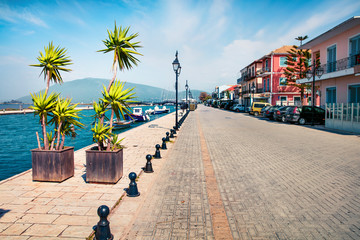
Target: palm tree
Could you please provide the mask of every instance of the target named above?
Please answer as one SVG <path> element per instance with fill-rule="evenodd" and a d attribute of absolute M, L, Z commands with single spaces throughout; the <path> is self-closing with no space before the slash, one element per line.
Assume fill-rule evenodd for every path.
<path fill-rule="evenodd" d="M 93 141 L 98 143 L 98 151 L 102 151 L 102 150 L 104 143 L 105 140 L 110 138 L 111 134 L 111 130 L 110 126 L 103 125 L 101 122 L 97 122 L 99 123 L 95 123 L 94 127 L 91 129 L 93 133 Z"/>
<path fill-rule="evenodd" d="M 48 97 L 47 94 L 42 94 L 41 91 L 38 95 L 34 94 L 34 95 L 31 94 L 34 106 L 30 106 L 30 108 L 34 110 L 34 114 L 39 116 L 42 129 L 44 145 L 44 149 L 47 150 L 49 149 L 49 143 L 46 131 L 47 120 L 48 114 L 52 112 L 54 108 L 56 103 L 56 99 L 59 95 L 60 94 L 51 93 Z M 38 145 L 40 149 L 41 147 L 39 140 L 38 139 Z"/>
<path fill-rule="evenodd" d="M 59 46 L 55 48 L 52 41 L 48 46 L 49 47 L 44 47 L 44 53 L 40 52 L 40 56 L 36 58 L 39 62 L 39 64 L 34 64 L 29 66 L 41 67 L 42 69 L 40 75 L 44 73 L 44 80 L 46 80 L 47 85 L 46 89 L 45 94 L 46 95 L 49 89 L 50 81 L 57 83 L 62 83 L 63 81 L 59 71 L 63 71 L 68 72 L 72 70 L 64 67 L 64 66 L 72 64 L 71 60 L 66 55 L 67 50 Z"/>
<path fill-rule="evenodd" d="M 102 41 L 106 47 L 106 48 L 97 52 L 101 52 L 106 53 L 114 51 L 114 58 L 112 68 L 114 72 L 114 75 L 108 86 L 107 91 L 109 91 L 111 86 L 115 80 L 117 71 L 117 67 L 118 65 L 121 72 L 125 69 L 130 70 L 133 66 L 133 65 L 137 66 L 137 62 L 140 62 L 134 55 L 143 55 L 136 51 L 136 48 L 140 48 L 139 42 L 135 42 L 131 43 L 130 41 L 137 37 L 139 33 L 132 34 L 128 37 L 128 32 L 131 27 L 122 28 L 121 26 L 118 28 L 115 21 L 115 26 L 114 31 L 107 30 L 108 34 L 108 39 Z"/>
<path fill-rule="evenodd" d="M 117 119 L 120 120 L 120 115 L 123 119 L 124 118 L 124 114 L 129 114 L 131 113 L 131 109 L 129 105 L 128 105 L 134 97 L 132 96 L 136 93 L 132 93 L 133 89 L 135 88 L 125 89 L 124 90 L 125 82 L 115 81 L 113 85 L 110 87 L 110 91 L 107 91 L 104 86 L 104 91 L 102 92 L 103 96 L 102 100 L 106 106 L 111 106 L 110 128 L 110 132 L 111 134 L 112 130 L 114 115 L 115 114 Z M 111 139 L 109 139 L 109 143 L 106 150 L 110 150 L 110 143 Z"/>
<path fill-rule="evenodd" d="M 57 134 L 56 138 L 57 142 L 55 150 L 59 150 L 62 135 L 64 136 L 64 128 L 63 124 L 66 123 L 70 124 L 74 126 L 78 126 L 80 127 L 84 125 L 78 121 L 76 120 L 80 118 L 77 114 L 81 111 L 76 109 L 75 109 L 78 104 L 71 105 L 71 99 L 67 99 L 59 98 L 58 99 L 54 108 L 52 112 L 53 116 L 53 117 L 50 122 L 51 123 L 55 124 L 57 131 L 56 129 Z M 53 142 L 50 149 L 52 150 L 54 141 Z"/>
<path fill-rule="evenodd" d="M 300 46 L 302 46 L 302 41 L 306 40 L 308 37 L 307 35 L 303 36 L 299 36 L 296 38 L 294 39 L 300 41 Z"/>

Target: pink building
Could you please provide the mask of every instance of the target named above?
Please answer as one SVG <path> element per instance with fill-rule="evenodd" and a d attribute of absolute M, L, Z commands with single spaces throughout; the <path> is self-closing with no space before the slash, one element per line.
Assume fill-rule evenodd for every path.
<path fill-rule="evenodd" d="M 360 16 L 355 16 L 311 40 L 302 46 L 303 49 L 310 49 L 313 57 L 312 62 L 316 58 L 320 58 L 320 63 L 325 73 L 320 77 L 315 77 L 316 94 L 316 106 L 324 106 L 328 103 L 360 103 Z M 299 83 L 311 83 L 313 79 L 301 79 L 296 81 Z"/>
<path fill-rule="evenodd" d="M 262 69 L 259 75 L 263 79 L 263 83 L 264 95 L 267 95 L 269 98 L 268 102 L 272 105 L 294 105 L 301 104 L 301 99 L 299 89 L 293 86 L 287 86 L 287 80 L 284 74 L 284 70 L 287 66 L 285 63 L 288 54 L 287 52 L 293 47 L 288 45 L 277 49 L 264 56 L 258 60 L 262 61 Z"/>
<path fill-rule="evenodd" d="M 287 80 L 284 74 L 284 69 L 288 66 L 285 64 L 287 53 L 293 46 L 283 46 L 283 47 L 276 49 L 268 54 L 250 64 L 241 70 L 241 76 L 236 82 L 241 85 L 240 103 L 246 106 L 250 106 L 252 102 L 266 102 L 272 105 L 290 105 L 301 104 L 300 92 L 298 88 L 286 84 Z"/>

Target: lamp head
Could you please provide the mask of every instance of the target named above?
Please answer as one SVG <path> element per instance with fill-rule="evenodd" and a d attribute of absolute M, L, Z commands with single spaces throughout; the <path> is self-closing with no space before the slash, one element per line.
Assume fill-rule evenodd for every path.
<path fill-rule="evenodd" d="M 322 67 L 318 67 L 316 71 L 316 75 L 320 78 L 323 74 L 324 73 L 324 69 Z"/>
<path fill-rule="evenodd" d="M 311 70 L 308 70 L 306 73 L 306 77 L 309 81 L 312 77 L 312 75 L 313 75 Z"/>
<path fill-rule="evenodd" d="M 176 51 L 175 57 L 176 57 L 172 64 L 173 66 L 173 70 L 176 72 L 174 73 L 178 73 L 178 69 L 180 68 L 180 64 L 178 60 L 178 51 Z"/>

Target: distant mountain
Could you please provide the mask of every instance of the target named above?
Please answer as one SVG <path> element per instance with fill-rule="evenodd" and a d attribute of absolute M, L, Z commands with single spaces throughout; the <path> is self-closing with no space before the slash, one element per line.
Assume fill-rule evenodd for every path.
<path fill-rule="evenodd" d="M 67 97 L 72 98 L 72 103 L 91 103 L 94 101 L 98 101 L 99 97 L 101 97 L 101 92 L 103 89 L 103 85 L 107 88 L 109 81 L 108 79 L 90 78 L 85 78 L 83 79 L 75 80 L 62 83 L 64 84 L 57 84 L 53 85 L 49 88 L 49 92 L 56 92 L 60 93 L 62 97 Z M 135 87 L 134 92 L 135 90 L 137 98 L 134 100 L 139 101 L 154 102 L 161 101 L 167 99 L 175 99 L 175 91 L 171 91 L 156 87 L 153 87 L 148 85 L 126 82 L 125 87 L 130 88 Z M 15 100 L 25 103 L 32 103 L 31 96 L 29 95 L 17 99 Z M 197 99 L 202 91 L 196 90 L 191 90 L 193 98 Z M 185 91 L 179 91 L 179 100 L 185 97 Z"/>

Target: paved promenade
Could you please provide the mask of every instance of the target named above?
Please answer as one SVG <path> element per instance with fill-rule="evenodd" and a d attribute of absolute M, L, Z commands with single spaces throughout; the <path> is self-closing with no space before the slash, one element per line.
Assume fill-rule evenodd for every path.
<path fill-rule="evenodd" d="M 199 127 L 202 129 L 213 166 L 222 201 L 231 231 L 233 239 L 360 239 L 360 136 L 328 132 L 310 127 L 278 123 L 246 115 L 200 106 L 198 110 L 190 114 L 182 128 L 176 141 L 154 184 L 147 189 L 148 192 L 143 204 L 131 226 L 126 228 L 121 239 L 214 239 L 214 220 L 210 210 L 211 206 L 206 188 L 207 181 L 204 175 L 205 170 L 202 160 Z"/>
<path fill-rule="evenodd" d="M 145 154 L 154 154 L 156 144 L 161 144 L 161 139 L 174 124 L 175 113 L 172 113 L 121 134 L 121 138 L 125 137 L 123 144 L 126 148 L 124 150 L 124 175 L 116 185 L 94 184 L 86 184 L 85 179 L 85 151 L 88 147 L 75 152 L 75 176 L 61 183 L 32 182 L 31 170 L 0 182 L 0 239 L 84 239 L 91 234 L 92 228 L 99 220 L 97 213 L 97 208 L 104 204 L 113 209 L 119 200 L 126 195 L 124 189 L 129 186 L 128 174 L 133 171 L 139 174 L 146 162 Z M 116 225 L 115 219 L 111 224 Z M 170 149 L 173 144 L 169 144 Z"/>
<path fill-rule="evenodd" d="M 0 208 L 4 213 L 0 219 L 0 239 L 83 239 L 91 234 L 91 228 L 98 220 L 96 209 L 101 203 L 112 207 L 119 198 L 121 202 L 112 209 L 109 219 L 114 239 L 153 239 L 360 239 L 360 136 L 325 131 L 307 126 L 278 123 L 240 113 L 229 112 L 200 105 L 196 111 L 189 114 L 175 140 L 167 145 L 169 149 L 161 151 L 162 158 L 152 160 L 155 173 L 142 173 L 137 182 L 141 196 L 134 198 L 124 197 L 123 193 L 129 182 L 127 176 L 130 171 L 140 172 L 139 168 L 145 165 L 145 155 L 154 152 L 154 147 L 173 124 L 173 114 L 127 132 L 126 141 L 126 151 L 124 177 L 117 185 L 86 184 L 83 179 L 84 161 L 77 162 L 76 177 L 59 184 L 43 183 L 33 183 L 29 173 L 0 184 Z M 76 152 L 78 158 L 85 159 L 83 150 Z"/>

